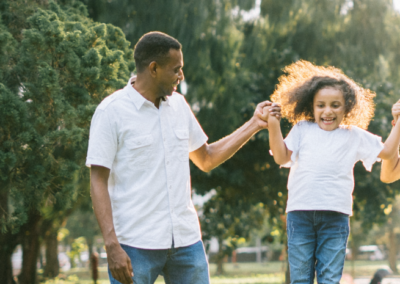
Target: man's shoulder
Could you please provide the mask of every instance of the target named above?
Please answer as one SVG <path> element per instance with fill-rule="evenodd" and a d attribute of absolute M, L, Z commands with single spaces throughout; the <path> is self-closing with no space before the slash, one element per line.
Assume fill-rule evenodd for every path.
<path fill-rule="evenodd" d="M 170 103 L 174 108 L 175 106 L 178 110 L 182 110 L 182 107 L 189 107 L 189 106 L 185 98 L 182 94 L 175 92 L 170 96 L 168 98 L 170 101 Z"/>
<path fill-rule="evenodd" d="M 110 95 L 104 98 L 97 108 L 99 110 L 106 110 L 109 106 L 114 104 L 125 97 L 126 94 L 125 89 L 121 89 L 116 91 Z"/>
<path fill-rule="evenodd" d="M 177 92 L 173 92 L 171 96 L 168 98 L 174 101 L 186 102 L 185 97 L 181 94 Z"/>

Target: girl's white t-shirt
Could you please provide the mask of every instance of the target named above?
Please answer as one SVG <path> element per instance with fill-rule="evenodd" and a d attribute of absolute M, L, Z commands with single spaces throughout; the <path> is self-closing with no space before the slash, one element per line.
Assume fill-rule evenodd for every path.
<path fill-rule="evenodd" d="M 352 194 L 354 187 L 354 176 L 353 171 L 355 163 L 361 160 L 367 171 L 371 171 L 373 164 L 378 160 L 378 156 L 383 148 L 382 138 L 355 126 L 346 127 L 342 126 L 332 131 L 322 130 L 317 123 L 302 121 L 294 126 L 284 141 L 288 149 L 293 151 L 290 162 L 282 166 L 290 168 L 288 186 L 289 194 L 286 212 L 298 210 L 325 210 L 341 212 L 352 216 Z"/>

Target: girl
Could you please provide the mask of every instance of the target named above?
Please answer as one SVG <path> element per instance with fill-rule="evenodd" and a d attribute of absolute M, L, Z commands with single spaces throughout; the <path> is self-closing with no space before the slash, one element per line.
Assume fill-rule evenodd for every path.
<path fill-rule="evenodd" d="M 281 104 L 282 116 L 287 118 L 294 126 L 286 138 L 282 137 L 279 120 L 268 113 L 270 107 L 266 107 L 262 116 L 268 120 L 269 138 L 270 147 L 276 163 L 291 168 L 288 183 L 287 221 L 288 249 L 291 283 L 313 283 L 316 271 L 318 283 L 339 283 L 343 268 L 347 241 L 349 233 L 349 217 L 352 213 L 352 193 L 354 186 L 353 168 L 356 162 L 361 160 L 365 168 L 370 171 L 377 158 L 388 159 L 396 153 L 400 138 L 400 123 L 397 123 L 384 145 L 381 138 L 365 131 L 373 115 L 374 108 L 373 97 L 376 95 L 369 90 L 362 88 L 336 68 L 316 66 L 306 61 L 300 61 L 285 68 L 286 75 L 280 77 L 278 86 L 271 98 L 273 102 Z"/>

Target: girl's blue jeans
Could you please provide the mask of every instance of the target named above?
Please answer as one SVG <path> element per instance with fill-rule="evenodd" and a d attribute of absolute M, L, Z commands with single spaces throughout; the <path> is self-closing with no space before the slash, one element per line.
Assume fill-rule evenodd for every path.
<path fill-rule="evenodd" d="M 196 243 L 187 247 L 174 248 L 174 244 L 170 249 L 153 250 L 141 249 L 121 244 L 121 246 L 126 252 L 130 258 L 134 275 L 133 280 L 134 284 L 153 284 L 159 275 L 163 275 L 166 284 L 209 284 L 209 272 L 208 265 L 202 241 Z M 111 284 L 118 284 L 121 283 L 114 279 L 109 270 L 109 276 Z"/>
<path fill-rule="evenodd" d="M 313 284 L 315 273 L 317 277 L 317 282 L 322 284 L 339 283 L 341 278 L 345 259 L 347 241 L 349 234 L 349 216 L 342 213 L 331 211 L 292 211 L 287 214 L 288 255 L 290 270 L 290 279 L 292 284 L 304 283 L 305 284 Z"/>

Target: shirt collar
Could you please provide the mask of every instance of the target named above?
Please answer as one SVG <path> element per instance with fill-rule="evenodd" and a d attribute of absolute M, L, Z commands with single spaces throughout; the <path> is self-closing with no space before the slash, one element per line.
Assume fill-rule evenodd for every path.
<path fill-rule="evenodd" d="M 136 76 L 133 76 L 133 77 L 129 79 L 128 83 L 125 88 L 127 89 L 128 94 L 132 100 L 137 109 L 140 110 L 140 109 L 145 102 L 147 100 L 134 88 L 133 87 L 131 83 L 136 79 Z"/>
<path fill-rule="evenodd" d="M 134 76 L 130 78 L 126 87 L 127 90 L 130 97 L 138 110 L 140 110 L 140 109 L 147 100 L 132 86 L 132 81 L 134 82 L 136 78 L 136 76 Z M 175 105 L 169 96 L 167 96 L 165 101 L 161 101 L 162 104 L 163 102 L 169 106 L 171 106 L 174 111 L 178 110 L 177 109 Z"/>
<path fill-rule="evenodd" d="M 177 108 L 174 102 L 171 98 L 171 96 L 167 96 L 165 101 L 164 103 L 171 107 L 173 107 L 171 108 L 175 111 L 177 111 Z"/>

